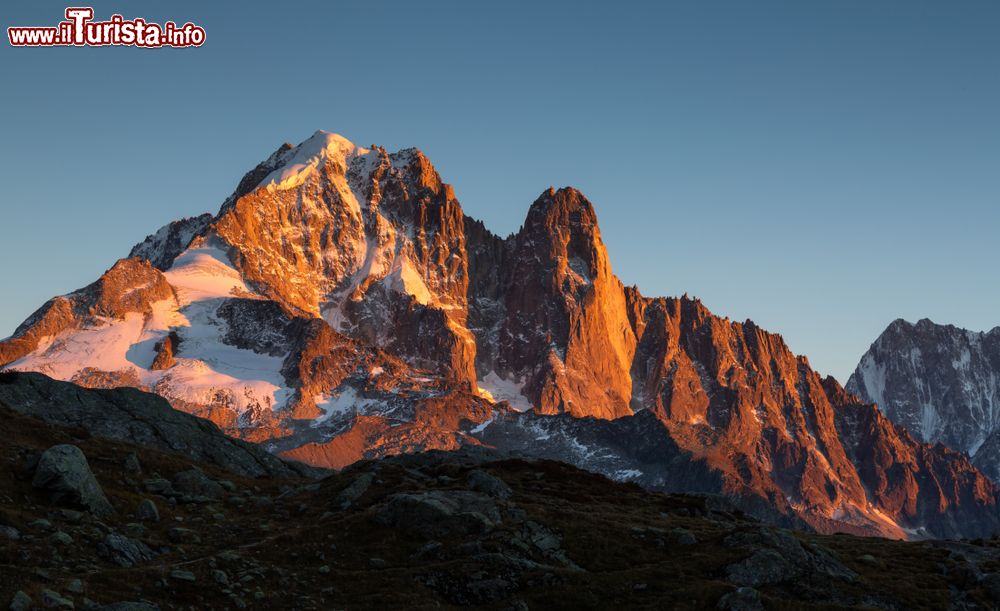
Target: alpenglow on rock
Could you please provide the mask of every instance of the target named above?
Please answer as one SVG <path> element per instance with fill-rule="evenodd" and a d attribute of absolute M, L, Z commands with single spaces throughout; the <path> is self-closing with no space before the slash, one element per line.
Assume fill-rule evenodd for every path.
<path fill-rule="evenodd" d="M 864 355 L 846 387 L 848 391 L 878 405 L 887 417 L 927 443 L 939 443 L 976 457 L 983 445 L 1000 426 L 1000 326 L 988 332 L 973 332 L 950 325 L 940 325 L 924 319 L 914 324 L 899 319 L 891 323 Z M 990 468 L 994 475 L 1000 465 Z"/>
<path fill-rule="evenodd" d="M 178 221 L 146 238 L 93 285 L 49 301 L 0 344 L 0 367 L 37 372 L 90 387 L 131 386 L 158 394 L 176 409 L 209 419 L 231 436 L 260 443 L 277 455 L 318 466 L 340 468 L 362 459 L 426 450 L 486 446 L 564 460 L 613 477 L 662 490 L 719 493 L 735 496 L 747 512 L 828 532 L 843 531 L 899 537 L 921 532 L 943 536 L 984 536 L 1000 526 L 997 489 L 961 455 L 921 444 L 819 374 L 778 335 L 715 315 L 697 299 L 647 297 L 615 277 L 593 204 L 575 188 L 545 189 L 529 207 L 520 231 L 503 239 L 464 214 L 455 194 L 420 151 L 360 147 L 335 134 L 318 132 L 297 146 L 284 145 L 246 174 L 217 213 Z M 7 392 L 14 397 L 35 397 L 52 383 L 18 373 Z M 86 403 L 116 401 L 128 393 L 78 394 Z"/>

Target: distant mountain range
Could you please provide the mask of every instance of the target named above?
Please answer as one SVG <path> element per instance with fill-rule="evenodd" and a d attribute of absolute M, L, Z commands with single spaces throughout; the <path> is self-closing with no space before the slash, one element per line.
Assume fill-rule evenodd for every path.
<path fill-rule="evenodd" d="M 988 332 L 973 332 L 950 325 L 940 325 L 924 319 L 914 324 L 901 320 L 894 321 L 879 337 L 863 357 L 846 388 L 866 401 L 875 402 L 891 420 L 905 427 L 924 442 L 940 443 L 973 456 L 973 463 L 995 480 L 1000 480 L 1000 326 Z"/>
<path fill-rule="evenodd" d="M 339 468 L 366 457 L 477 445 L 557 459 L 657 490 L 729 493 L 749 512 L 782 523 L 889 537 L 983 536 L 998 528 L 998 488 L 959 452 L 924 443 L 791 353 L 780 336 L 714 315 L 697 299 L 646 297 L 614 276 L 591 202 L 573 188 L 548 189 L 531 205 L 520 231 L 503 239 L 464 214 L 455 194 L 419 150 L 364 149 L 335 134 L 318 132 L 298 146 L 284 145 L 244 176 L 218 213 L 177 221 L 150 235 L 92 285 L 47 302 L 0 345 L 0 366 L 38 372 L 89 387 L 132 386 L 159 394 L 177 409 L 210 419 L 232 436 L 261 443 L 275 454 L 314 465 Z"/>

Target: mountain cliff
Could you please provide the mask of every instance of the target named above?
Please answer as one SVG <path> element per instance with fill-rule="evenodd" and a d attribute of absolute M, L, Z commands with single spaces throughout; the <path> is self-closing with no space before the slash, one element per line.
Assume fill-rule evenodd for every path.
<path fill-rule="evenodd" d="M 754 514 L 827 532 L 843 531 L 891 536 L 977 536 L 997 529 L 998 489 L 961 455 L 915 440 L 790 351 L 778 334 L 716 316 L 694 298 L 648 298 L 614 276 L 592 204 L 574 188 L 548 189 L 531 205 L 521 230 L 504 239 L 465 215 L 453 191 L 420 151 L 357 147 L 342 137 L 320 131 L 298 146 L 284 145 L 247 174 L 217 213 L 178 221 L 148 237 L 90 287 L 49 301 L 0 346 L 0 367 L 36 371 L 92 387 L 133 386 L 162 395 L 177 409 L 208 418 L 234 436 L 264 444 L 271 452 L 315 465 L 340 468 L 360 459 L 425 450 L 484 445 L 562 460 L 661 490 L 719 492 L 732 495 Z"/>

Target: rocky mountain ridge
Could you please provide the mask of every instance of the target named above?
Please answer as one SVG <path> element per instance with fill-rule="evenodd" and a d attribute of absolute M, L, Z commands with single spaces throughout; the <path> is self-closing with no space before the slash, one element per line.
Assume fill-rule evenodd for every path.
<path fill-rule="evenodd" d="M 699 490 L 732 494 L 752 513 L 829 532 L 843 531 L 899 537 L 984 535 L 998 527 L 998 489 L 961 455 L 918 442 L 790 351 L 780 336 L 717 316 L 693 298 L 648 298 L 614 276 L 592 204 L 575 188 L 547 189 L 529 208 L 525 223 L 516 234 L 502 239 L 465 215 L 453 192 L 419 150 L 364 149 L 335 134 L 319 132 L 298 146 L 284 145 L 245 176 L 215 216 L 180 220 L 147 237 L 91 287 L 51 300 L 0 345 L 0 367 L 31 371 L 93 387 L 132 386 L 158 393 L 177 409 L 211 419 L 229 434 L 260 443 L 277 454 L 319 466 L 340 468 L 361 459 L 426 450 L 486 445 L 555 458 L 661 490 Z"/>

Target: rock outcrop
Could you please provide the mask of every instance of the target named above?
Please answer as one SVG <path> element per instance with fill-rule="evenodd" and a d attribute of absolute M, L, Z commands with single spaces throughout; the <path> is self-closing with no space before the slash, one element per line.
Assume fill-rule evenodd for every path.
<path fill-rule="evenodd" d="M 312 472 L 303 466 L 285 462 L 252 444 L 227 437 L 212 423 L 173 409 L 161 397 L 129 388 L 106 390 L 85 389 L 70 383 L 53 380 L 37 373 L 1 372 L 0 377 L 0 403 L 16 411 L 51 423 L 84 429 L 95 435 L 139 444 L 145 447 L 172 451 L 249 476 L 293 477 Z"/>
<path fill-rule="evenodd" d="M 159 270 L 164 271 L 170 267 L 175 259 L 188 247 L 194 237 L 204 232 L 213 219 L 211 214 L 206 213 L 198 216 L 183 219 L 169 223 L 154 234 L 147 236 L 144 241 L 134 246 L 129 254 L 129 258 L 136 258 L 146 260 Z"/>
<path fill-rule="evenodd" d="M 85 508 L 100 517 L 107 517 L 113 514 L 114 510 L 94 476 L 83 452 L 76 445 L 60 444 L 47 449 L 39 458 L 32 481 L 33 486 L 44 491 L 55 501 Z"/>
<path fill-rule="evenodd" d="M 480 371 L 497 373 L 501 379 L 522 380 L 525 398 L 542 413 L 613 418 L 633 413 L 630 404 L 632 389 L 630 370 L 637 340 L 627 317 L 624 287 L 613 273 L 600 233 L 592 204 L 577 189 L 546 190 L 530 208 L 524 226 L 500 248 L 491 245 L 492 239 L 474 227 L 474 236 L 482 242 L 472 246 L 473 258 L 503 255 L 493 262 L 477 260 L 473 302 L 479 345 L 493 344 L 494 352 L 478 363 Z"/>

